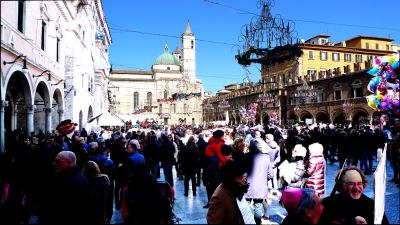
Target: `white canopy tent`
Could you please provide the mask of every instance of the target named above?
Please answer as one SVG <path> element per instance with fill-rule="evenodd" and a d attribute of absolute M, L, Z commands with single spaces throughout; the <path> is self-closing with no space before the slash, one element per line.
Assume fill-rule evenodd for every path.
<path fill-rule="evenodd" d="M 99 118 L 98 122 L 98 126 L 124 126 L 124 124 L 122 120 L 111 114 L 107 111 L 105 112 L 103 112 L 101 116 Z"/>

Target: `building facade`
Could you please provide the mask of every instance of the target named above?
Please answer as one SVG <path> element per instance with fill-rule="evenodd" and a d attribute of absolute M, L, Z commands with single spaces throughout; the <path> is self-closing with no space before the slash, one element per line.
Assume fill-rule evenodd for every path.
<path fill-rule="evenodd" d="M 190 24 L 188 22 L 185 30 L 181 37 L 182 47 L 177 46 L 174 52 L 170 53 L 168 45 L 165 43 L 163 53 L 157 57 L 150 71 L 128 70 L 112 70 L 110 78 L 109 94 L 111 105 L 111 111 L 126 121 L 139 122 L 147 120 L 151 120 L 166 124 L 176 124 L 180 123 L 193 124 L 198 124 L 202 122 L 202 110 L 201 106 L 204 93 L 202 82 L 196 76 L 196 60 L 195 56 L 196 50 L 195 37 L 191 30 Z"/>
<path fill-rule="evenodd" d="M 5 151 L 4 139 L 5 132 L 10 132 L 18 128 L 26 130 L 28 134 L 41 131 L 50 132 L 64 119 L 71 119 L 82 127 L 86 121 L 78 116 L 80 112 L 87 117 L 108 107 L 106 95 L 106 85 L 109 71 L 108 54 L 107 49 L 112 40 L 104 17 L 100 0 L 75 0 L 73 1 L 1 1 L 1 61 L 1 106 L 0 123 L 1 135 L 0 139 L 1 151 Z M 81 89 L 76 86 L 84 82 Z"/>
<path fill-rule="evenodd" d="M 365 71 L 373 66 L 372 61 L 375 57 L 392 54 L 396 51 L 393 47 L 392 39 L 376 37 L 358 36 L 336 44 L 331 43 L 328 35 L 319 35 L 297 45 L 304 53 L 299 57 L 290 57 L 290 51 L 283 48 L 262 63 L 261 81 L 253 85 L 240 85 L 234 90 L 229 90 L 223 94 L 207 99 L 203 104 L 213 104 L 213 110 L 203 110 L 206 121 L 222 120 L 225 116 L 225 111 L 218 108 L 220 101 L 227 100 L 230 106 L 228 110 L 231 123 L 241 123 L 242 119 L 238 112 L 241 106 L 247 107 L 252 102 L 265 103 L 258 106 L 256 118 L 257 123 L 269 123 L 271 116 L 277 114 L 282 124 L 294 123 L 298 121 L 341 123 L 363 124 L 367 123 L 372 124 L 376 122 L 379 115 L 368 106 L 365 96 L 369 94 L 367 86 L 371 78 Z M 268 101 L 262 101 L 262 95 L 270 97 Z M 344 103 L 349 104 L 351 109 L 347 109 Z"/>

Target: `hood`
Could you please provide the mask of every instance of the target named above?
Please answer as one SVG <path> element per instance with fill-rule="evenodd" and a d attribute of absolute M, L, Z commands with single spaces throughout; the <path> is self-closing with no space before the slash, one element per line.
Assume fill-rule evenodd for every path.
<path fill-rule="evenodd" d="M 314 143 L 310 145 L 309 146 L 309 150 L 310 156 L 316 156 L 323 155 L 323 146 L 319 143 Z"/>

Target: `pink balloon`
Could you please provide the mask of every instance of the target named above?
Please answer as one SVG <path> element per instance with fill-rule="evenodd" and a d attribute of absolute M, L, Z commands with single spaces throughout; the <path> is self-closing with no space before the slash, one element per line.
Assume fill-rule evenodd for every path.
<path fill-rule="evenodd" d="M 381 105 L 382 109 L 384 109 L 385 110 L 387 106 L 387 103 L 386 102 L 382 102 Z"/>

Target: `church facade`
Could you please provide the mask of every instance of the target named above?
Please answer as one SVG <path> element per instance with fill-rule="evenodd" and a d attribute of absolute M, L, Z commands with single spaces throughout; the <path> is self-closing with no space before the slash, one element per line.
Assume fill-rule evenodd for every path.
<path fill-rule="evenodd" d="M 136 70 L 111 70 L 110 75 L 110 83 L 108 89 L 108 95 L 110 103 L 110 109 L 111 113 L 116 114 L 125 121 L 130 121 L 134 123 L 138 121 L 156 121 L 160 124 L 197 124 L 202 123 L 202 101 L 204 97 L 204 92 L 202 82 L 196 76 L 196 50 L 195 37 L 191 30 L 190 25 L 188 22 L 185 31 L 181 36 L 182 46 L 177 46 L 174 52 L 170 53 L 168 45 L 165 44 L 163 53 L 157 57 L 150 71 Z"/>

